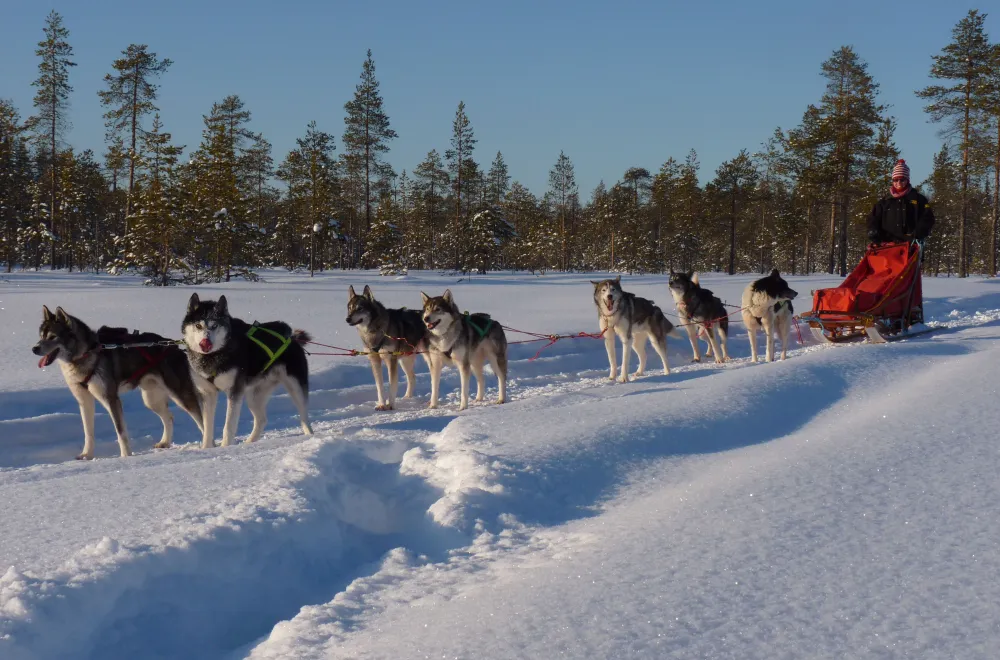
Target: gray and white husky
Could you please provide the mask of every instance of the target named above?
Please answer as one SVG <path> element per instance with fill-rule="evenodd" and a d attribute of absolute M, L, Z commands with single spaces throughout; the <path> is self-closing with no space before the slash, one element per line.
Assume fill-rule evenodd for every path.
<path fill-rule="evenodd" d="M 356 294 L 353 285 L 349 287 L 347 308 L 348 314 L 346 321 L 349 325 L 357 327 L 360 337 L 368 352 L 378 395 L 377 410 L 390 410 L 394 408 L 398 387 L 398 368 L 401 363 L 406 376 L 407 386 L 404 398 L 412 398 L 415 382 L 415 353 L 421 352 L 429 363 L 427 349 L 427 329 L 418 310 L 389 309 L 376 300 L 370 287 L 366 285 L 361 295 Z M 387 364 L 389 375 L 389 392 L 385 392 L 382 369 L 383 361 Z"/>
<path fill-rule="evenodd" d="M 693 351 L 693 362 L 700 362 L 701 358 L 698 343 L 699 335 L 710 344 L 706 356 L 713 356 L 717 364 L 729 359 L 727 347 L 729 318 L 725 307 L 721 300 L 709 290 L 701 287 L 696 272 L 676 272 L 671 268 L 668 285 L 679 316 L 687 332 Z"/>
<path fill-rule="evenodd" d="M 777 269 L 773 269 L 769 276 L 757 280 L 748 285 L 742 294 L 742 317 L 747 329 L 751 350 L 751 361 L 756 362 L 758 357 L 756 336 L 759 329 L 764 331 L 766 338 L 766 361 L 771 362 L 774 358 L 774 335 L 776 329 L 782 344 L 781 360 L 786 359 L 789 333 L 794 312 L 791 301 L 797 296 L 797 292 L 790 288 Z"/>
<path fill-rule="evenodd" d="M 441 370 L 446 365 L 455 365 L 459 371 L 461 382 L 461 400 L 459 410 L 465 410 L 468 406 L 471 373 L 475 375 L 477 382 L 477 401 L 484 401 L 485 393 L 484 366 L 487 361 L 498 379 L 499 387 L 498 405 L 505 403 L 508 364 L 507 355 L 507 340 L 501 325 L 485 313 L 463 314 L 456 305 L 449 288 L 442 296 L 432 297 L 422 292 L 423 308 L 422 317 L 428 332 L 428 350 L 431 378 L 431 395 L 430 408 L 436 408 L 438 404 Z"/>
<path fill-rule="evenodd" d="M 202 427 L 202 407 L 186 356 L 178 346 L 102 348 L 106 344 L 130 344 L 168 341 L 163 337 L 153 333 L 128 332 L 125 328 L 100 327 L 96 332 L 79 319 L 68 314 L 60 307 L 53 313 L 43 305 L 43 319 L 39 329 L 39 340 L 32 350 L 34 354 L 42 356 L 38 364 L 41 369 L 58 360 L 66 383 L 79 405 L 84 431 L 84 449 L 77 459 L 93 459 L 95 449 L 95 401 L 99 401 L 109 413 L 115 428 L 122 458 L 132 454 L 121 401 L 120 394 L 139 387 L 146 406 L 160 417 L 163 424 L 163 436 L 154 447 L 167 448 L 172 444 L 174 420 L 167 400 L 172 400 L 192 416 L 201 431 Z"/>
<path fill-rule="evenodd" d="M 214 418 L 219 392 L 227 394 L 227 406 L 222 445 L 227 446 L 233 443 L 244 396 L 255 422 L 247 442 L 254 442 L 259 438 L 267 422 L 266 406 L 269 398 L 279 384 L 284 385 L 299 413 L 301 426 L 306 435 L 313 434 L 308 418 L 308 364 L 303 345 L 312 339 L 305 331 L 291 329 L 288 324 L 278 321 L 251 325 L 230 315 L 226 298 L 221 295 L 218 301 L 200 300 L 196 292 L 191 296 L 181 328 L 196 385 L 203 394 L 203 448 L 214 447 Z M 250 334 L 267 346 L 267 351 L 250 338 Z"/>
<path fill-rule="evenodd" d="M 629 381 L 629 363 L 631 352 L 635 351 L 640 362 L 635 375 L 640 376 L 645 373 L 646 355 L 645 343 L 648 339 L 660 357 L 666 374 L 670 373 L 667 352 L 666 336 L 683 337 L 671 321 L 665 317 L 661 309 L 651 301 L 622 290 L 620 275 L 613 280 L 591 281 L 594 287 L 593 298 L 599 314 L 599 327 L 603 333 L 610 366 L 609 380 L 615 380 L 619 376 L 616 362 L 615 335 L 621 340 L 623 349 L 620 380 L 624 383 Z"/>

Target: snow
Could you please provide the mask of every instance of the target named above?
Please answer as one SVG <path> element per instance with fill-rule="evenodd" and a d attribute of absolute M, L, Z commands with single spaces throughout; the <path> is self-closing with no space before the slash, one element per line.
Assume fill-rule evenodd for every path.
<path fill-rule="evenodd" d="M 360 348 L 356 332 L 344 323 L 348 285 L 368 285 L 388 305 L 417 307 L 420 293 L 452 289 L 459 308 L 486 312 L 510 327 L 545 333 L 593 332 L 597 327 L 588 275 L 488 275 L 457 283 L 457 277 L 412 271 L 402 279 L 369 273 L 263 274 L 265 282 L 149 289 L 133 278 L 55 273 L 13 273 L 0 280 L 0 617 L 0 658 L 451 658 L 698 658 L 991 657 L 1000 643 L 995 604 L 1000 601 L 997 502 L 1000 453 L 996 446 L 1000 300 L 996 280 L 925 279 L 926 317 L 938 332 L 890 345 L 794 346 L 785 362 L 750 365 L 746 334 L 734 322 L 729 365 L 691 364 L 687 340 L 669 340 L 670 377 L 650 350 L 649 374 L 627 385 L 607 383 L 607 360 L 601 340 L 565 339 L 529 361 L 543 343 L 511 346 L 510 404 L 477 404 L 458 414 L 455 370 L 444 372 L 445 407 L 427 412 L 427 369 L 419 360 L 417 398 L 388 413 L 375 413 L 370 368 L 363 358 L 313 356 L 310 361 L 314 438 L 299 435 L 292 405 L 283 391 L 271 399 L 269 428 L 257 444 L 201 451 L 195 426 L 183 412 L 175 414 L 177 447 L 158 452 L 159 420 L 131 393 L 124 405 L 137 456 L 120 460 L 108 415 L 98 409 L 98 460 L 72 462 L 82 442 L 79 414 L 56 366 L 39 371 L 31 354 L 42 304 L 61 305 L 87 322 L 125 325 L 176 337 L 189 294 L 227 297 L 231 310 L 249 320 L 282 319 L 332 345 Z M 625 288 L 675 311 L 662 277 L 624 277 Z M 733 304 L 751 277 L 707 275 L 702 282 Z M 836 277 L 786 278 L 800 293 L 797 311 L 808 308 L 809 290 L 831 285 Z M 248 435 L 251 416 L 243 414 L 238 433 Z"/>

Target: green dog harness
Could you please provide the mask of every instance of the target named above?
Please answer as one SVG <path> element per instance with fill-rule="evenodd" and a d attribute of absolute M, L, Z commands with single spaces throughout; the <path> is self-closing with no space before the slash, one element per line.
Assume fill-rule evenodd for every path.
<path fill-rule="evenodd" d="M 482 328 L 473 321 L 469 312 L 465 312 L 466 319 L 469 324 L 479 335 L 482 340 L 486 335 L 492 326 L 494 321 L 485 314 L 476 314 L 479 316 L 487 316 L 487 324 Z"/>
<path fill-rule="evenodd" d="M 252 326 L 247 333 L 247 337 L 256 344 L 269 356 L 269 360 L 262 369 L 262 373 L 267 371 L 272 365 L 285 351 L 292 342 L 291 338 L 283 335 L 271 329 L 260 326 L 255 320 Z M 281 343 L 276 349 L 272 350 L 266 343 L 256 336 L 257 330 L 268 334 L 279 340 Z"/>

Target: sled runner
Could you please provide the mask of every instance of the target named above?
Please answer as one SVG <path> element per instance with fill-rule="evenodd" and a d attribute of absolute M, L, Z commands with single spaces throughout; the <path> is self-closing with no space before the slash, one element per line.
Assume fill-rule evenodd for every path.
<path fill-rule="evenodd" d="M 813 291 L 813 306 L 810 312 L 799 317 L 807 322 L 815 338 L 822 342 L 841 342 L 867 339 L 874 343 L 883 343 L 932 331 L 923 324 L 921 277 L 922 246 L 918 243 L 902 242 L 869 247 L 861 261 L 839 287 Z"/>

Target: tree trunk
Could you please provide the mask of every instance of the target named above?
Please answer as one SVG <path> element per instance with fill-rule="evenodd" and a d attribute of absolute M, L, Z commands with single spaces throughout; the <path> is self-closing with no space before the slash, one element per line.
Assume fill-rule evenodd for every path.
<path fill-rule="evenodd" d="M 997 272 L 998 226 L 1000 223 L 1000 114 L 998 114 L 997 121 L 997 145 L 995 154 L 994 171 L 994 182 L 991 237 L 990 264 L 990 276 L 995 276 Z"/>
<path fill-rule="evenodd" d="M 849 214 L 850 198 L 849 194 L 845 194 L 841 203 L 841 225 L 839 255 L 840 277 L 846 276 L 847 272 L 848 236 L 848 218 Z"/>
<path fill-rule="evenodd" d="M 959 230 L 959 277 L 967 277 L 967 269 L 966 230 L 968 207 L 969 159 L 971 84 L 971 78 L 967 78 L 965 92 L 965 103 L 963 133 L 963 155 L 962 174 L 961 207 Z"/>
<path fill-rule="evenodd" d="M 50 167 L 51 171 L 50 192 L 49 226 L 50 234 L 50 270 L 56 270 L 56 246 L 55 242 L 56 228 L 56 207 L 57 173 L 56 141 L 57 121 L 57 91 L 54 87 L 52 90 L 52 111 L 50 143 L 51 161 Z"/>
<path fill-rule="evenodd" d="M 139 64 L 137 60 L 135 68 L 135 77 L 133 81 L 133 95 L 131 111 L 131 150 L 129 158 L 129 185 L 126 209 L 126 214 L 130 215 L 132 211 L 134 183 L 135 177 L 135 167 L 137 136 L 137 110 L 138 96 L 139 74 Z"/>
<path fill-rule="evenodd" d="M 736 213 L 737 203 L 735 194 L 734 193 L 731 203 L 730 230 L 730 249 L 728 269 L 728 275 L 735 275 L 736 243 Z"/>
<path fill-rule="evenodd" d="M 835 271 L 836 230 L 837 211 L 838 209 L 837 198 L 836 193 L 831 202 L 830 229 L 830 240 L 829 253 L 828 268 L 827 272 L 832 275 Z"/>
<path fill-rule="evenodd" d="M 807 202 L 807 221 L 805 231 L 805 243 L 804 247 L 805 257 L 805 267 L 804 274 L 808 276 L 811 272 L 811 247 L 810 243 L 811 233 L 811 228 L 813 220 L 813 203 L 810 198 Z"/>

